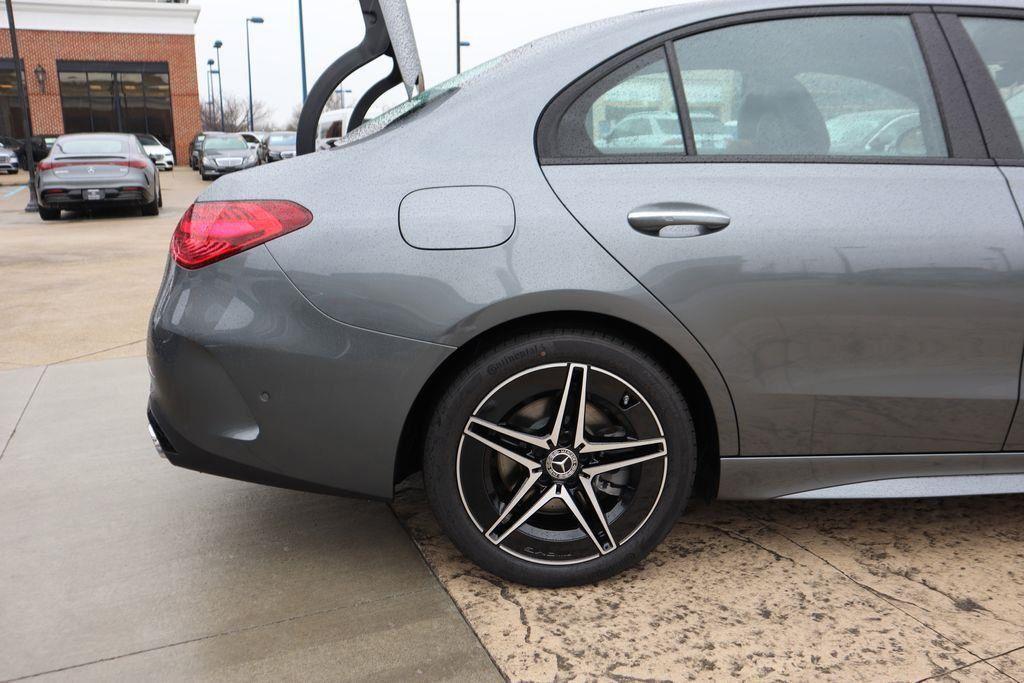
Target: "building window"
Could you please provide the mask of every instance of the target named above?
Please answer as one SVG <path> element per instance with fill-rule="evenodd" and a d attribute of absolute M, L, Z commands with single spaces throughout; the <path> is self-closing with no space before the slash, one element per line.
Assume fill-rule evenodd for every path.
<path fill-rule="evenodd" d="M 145 133 L 154 136 L 174 150 L 174 139 L 168 68 L 165 63 L 129 63 L 57 62 L 65 133 L 106 132 Z"/>
<path fill-rule="evenodd" d="M 23 127 L 23 119 L 20 99 L 18 91 L 16 73 L 13 67 L 0 65 L 0 136 L 23 138 L 25 134 Z"/>

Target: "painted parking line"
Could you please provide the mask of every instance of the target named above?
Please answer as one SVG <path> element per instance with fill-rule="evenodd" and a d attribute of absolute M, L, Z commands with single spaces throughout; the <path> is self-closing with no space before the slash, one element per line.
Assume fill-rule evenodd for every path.
<path fill-rule="evenodd" d="M 11 197 L 27 187 L 27 185 L 20 185 L 8 191 L 1 196 L 5 199 Z"/>

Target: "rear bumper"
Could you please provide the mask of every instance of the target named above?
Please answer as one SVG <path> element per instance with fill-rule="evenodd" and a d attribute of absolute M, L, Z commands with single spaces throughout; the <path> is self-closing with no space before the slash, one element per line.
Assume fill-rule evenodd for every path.
<path fill-rule="evenodd" d="M 98 208 L 110 206 L 135 206 L 147 204 L 154 200 L 154 192 L 148 189 L 138 190 L 127 190 L 120 188 L 103 188 L 104 198 L 97 200 L 86 200 L 83 195 L 84 190 L 78 188 L 64 189 L 50 187 L 39 193 L 38 202 L 43 208 L 77 209 Z"/>
<path fill-rule="evenodd" d="M 157 453 L 175 466 L 203 473 L 237 480 L 295 490 L 339 496 L 359 495 L 350 492 L 295 479 L 273 472 L 244 464 L 202 449 L 184 437 L 174 429 L 166 418 L 157 418 L 160 408 L 151 401 L 147 415 L 150 433 Z"/>
<path fill-rule="evenodd" d="M 382 499 L 392 497 L 396 457 L 405 421 L 423 384 L 453 349 L 347 326 L 323 315 L 295 290 L 263 246 L 194 272 L 169 265 L 150 323 L 148 353 L 151 378 L 149 420 L 168 459 L 175 465 L 232 478 L 295 489 Z"/>

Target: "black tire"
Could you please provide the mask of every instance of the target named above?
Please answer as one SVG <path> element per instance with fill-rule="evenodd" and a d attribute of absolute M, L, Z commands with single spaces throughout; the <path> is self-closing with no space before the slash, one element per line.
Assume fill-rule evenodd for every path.
<path fill-rule="evenodd" d="M 201 180 L 209 182 L 211 179 L 208 175 L 204 173 L 200 173 L 201 177 Z"/>
<path fill-rule="evenodd" d="M 155 216 L 159 215 L 159 192 L 150 203 L 142 205 L 141 210 L 142 215 L 147 216 Z"/>
<path fill-rule="evenodd" d="M 40 218 L 44 221 L 50 221 L 59 220 L 61 216 L 61 209 L 57 208 L 46 208 L 40 207 L 38 211 Z"/>
<path fill-rule="evenodd" d="M 162 208 L 163 206 L 162 193 L 162 189 L 163 188 L 158 185 L 158 189 L 157 202 L 158 208 Z"/>
<path fill-rule="evenodd" d="M 577 586 L 610 577 L 638 562 L 663 540 L 685 507 L 692 490 L 697 464 L 696 438 L 691 416 L 681 392 L 666 370 L 648 353 L 611 333 L 578 328 L 528 332 L 484 350 L 459 373 L 438 402 L 426 435 L 423 468 L 427 498 L 443 530 L 464 554 L 486 570 L 514 582 L 541 587 Z M 573 395 L 582 385 L 586 399 L 584 447 L 580 448 L 571 432 L 578 413 L 571 407 L 553 410 L 563 394 Z M 636 454 L 652 459 L 591 475 L 610 452 L 593 452 L 603 440 L 626 445 L 608 460 L 624 461 Z M 524 462 L 499 454 L 469 433 L 480 429 L 515 452 Z M 554 441 L 531 445 L 488 430 L 487 423 L 544 441 L 546 435 L 563 434 Z M 528 512 L 554 489 L 575 503 L 575 510 L 557 496 L 532 513 Z M 554 459 L 571 460 L 571 472 L 558 472 Z M 646 452 L 627 445 L 661 441 Z M 606 418 L 611 427 L 600 425 L 607 436 L 600 435 L 593 424 Z M 618 387 L 626 387 L 619 404 L 611 401 Z M 555 414 L 563 416 L 560 430 L 554 430 Z M 519 468 L 509 484 L 508 467 Z M 531 424 L 519 414 L 529 409 Z M 504 530 L 504 540 L 487 537 L 490 530 L 496 538 Z M 646 437 L 632 422 L 645 425 Z M 589 529 L 577 520 L 590 519 Z"/>

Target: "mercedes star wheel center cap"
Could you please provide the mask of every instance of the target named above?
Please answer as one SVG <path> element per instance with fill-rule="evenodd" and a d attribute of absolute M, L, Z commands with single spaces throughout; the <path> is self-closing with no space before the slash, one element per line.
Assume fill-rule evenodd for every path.
<path fill-rule="evenodd" d="M 576 454 L 571 450 L 567 448 L 558 448 L 549 453 L 545 461 L 545 468 L 548 474 L 555 480 L 564 480 L 573 476 L 577 471 L 579 462 Z"/>

